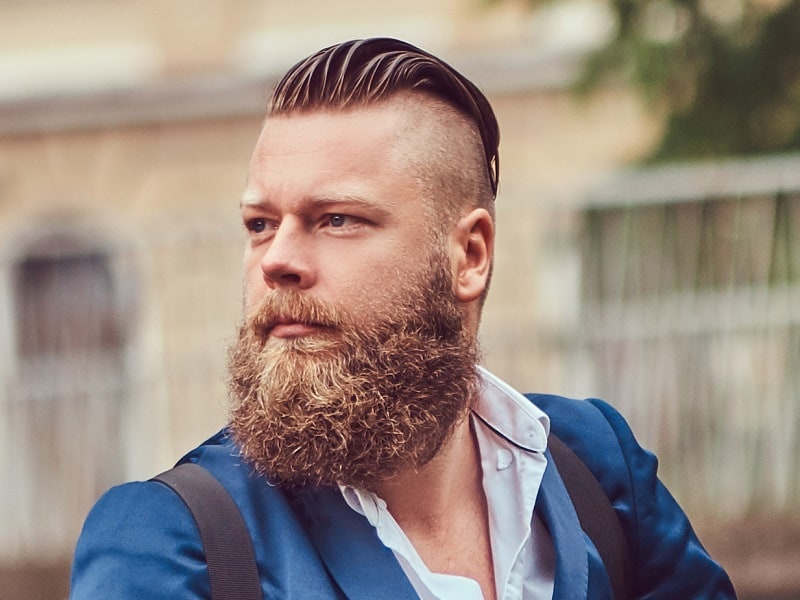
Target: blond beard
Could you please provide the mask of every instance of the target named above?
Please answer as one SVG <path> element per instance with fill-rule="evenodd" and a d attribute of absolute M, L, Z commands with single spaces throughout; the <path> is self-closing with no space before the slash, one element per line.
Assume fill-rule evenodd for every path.
<path fill-rule="evenodd" d="M 420 280 L 409 284 L 400 301 L 367 319 L 335 310 L 304 295 L 286 290 L 267 295 L 257 313 L 240 328 L 239 339 L 230 351 L 229 376 L 233 404 L 230 429 L 246 460 L 260 473 L 276 484 L 354 485 L 363 486 L 392 477 L 403 469 L 420 467 L 432 459 L 468 411 L 476 386 L 476 342 L 465 332 L 464 317 L 449 285 L 449 274 L 441 258 L 435 259 Z M 322 326 L 318 335 L 286 340 L 270 338 L 265 327 L 279 315 Z"/>

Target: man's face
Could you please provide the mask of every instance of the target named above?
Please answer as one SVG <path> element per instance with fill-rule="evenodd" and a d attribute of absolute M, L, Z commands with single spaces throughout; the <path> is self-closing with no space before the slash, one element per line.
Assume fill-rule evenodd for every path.
<path fill-rule="evenodd" d="M 321 111 L 267 119 L 251 161 L 247 188 L 242 204 L 242 217 L 250 239 L 245 254 L 244 298 L 246 315 L 252 313 L 266 294 L 282 289 L 299 291 L 318 300 L 367 315 L 390 302 L 405 279 L 419 272 L 436 236 L 419 182 L 397 157 L 405 114 L 391 103 L 345 112 Z M 308 324 L 280 323 L 271 334 L 285 339 L 311 333 Z"/>
<path fill-rule="evenodd" d="M 452 264 L 445 235 L 433 228 L 416 175 L 396 159 L 403 116 L 388 103 L 377 107 L 344 113 L 315 113 L 268 119 L 256 149 L 241 213 L 250 236 L 245 259 L 245 321 L 231 353 L 230 378 L 234 405 L 230 427 L 244 454 L 258 470 L 278 482 L 363 485 L 392 476 L 404 468 L 421 466 L 435 455 L 466 411 L 474 393 L 476 350 L 472 334 L 465 328 L 464 307 L 453 292 Z"/>

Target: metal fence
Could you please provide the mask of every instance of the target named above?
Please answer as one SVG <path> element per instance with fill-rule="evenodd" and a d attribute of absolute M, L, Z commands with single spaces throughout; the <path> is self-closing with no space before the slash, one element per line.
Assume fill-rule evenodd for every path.
<path fill-rule="evenodd" d="M 661 457 L 662 475 L 682 502 L 694 513 L 732 519 L 778 511 L 800 517 L 800 158 L 777 158 L 644 170 L 623 176 L 594 195 L 585 209 L 581 239 L 583 264 L 581 328 L 571 348 L 580 364 L 591 371 L 598 393 L 614 400 L 643 440 Z"/>

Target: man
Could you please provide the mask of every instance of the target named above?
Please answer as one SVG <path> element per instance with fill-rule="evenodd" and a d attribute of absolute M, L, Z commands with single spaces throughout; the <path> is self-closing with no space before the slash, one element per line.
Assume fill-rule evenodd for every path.
<path fill-rule="evenodd" d="M 435 57 L 398 40 L 376 39 L 344 43 L 321 51 L 292 68 L 277 87 L 252 158 L 241 210 L 247 241 L 244 264 L 244 321 L 230 356 L 231 419 L 229 427 L 182 459 L 208 468 L 233 497 L 252 538 L 264 598 L 611 598 L 610 578 L 592 541 L 585 536 L 547 447 L 550 428 L 589 465 L 614 507 L 631 547 L 631 591 L 636 598 L 728 598 L 734 595 L 728 578 L 700 545 L 682 511 L 656 478 L 656 459 L 639 448 L 623 419 L 607 404 L 541 396 L 526 398 L 477 365 L 477 327 L 491 272 L 494 236 L 494 202 L 498 180 L 498 126 L 488 101 L 469 81 Z M 190 513 L 169 487 L 154 481 L 127 484 L 109 491 L 92 510 L 76 548 L 72 598 L 210 598 L 204 551 Z"/>

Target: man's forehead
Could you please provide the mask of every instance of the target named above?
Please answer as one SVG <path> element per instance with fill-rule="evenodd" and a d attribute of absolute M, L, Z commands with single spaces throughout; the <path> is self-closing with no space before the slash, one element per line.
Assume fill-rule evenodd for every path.
<path fill-rule="evenodd" d="M 319 111 L 269 117 L 265 123 L 248 170 L 247 186 L 241 198 L 241 206 L 264 206 L 286 198 L 309 203 L 335 202 L 340 204 L 375 203 L 378 198 L 389 204 L 401 188 L 410 189 L 419 185 L 416 171 L 408 171 L 412 164 L 407 161 L 405 128 L 398 127 L 394 113 L 386 115 L 372 107 L 347 112 Z"/>

